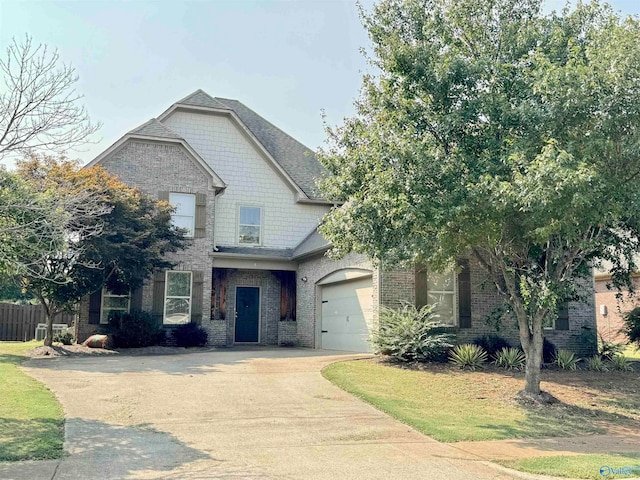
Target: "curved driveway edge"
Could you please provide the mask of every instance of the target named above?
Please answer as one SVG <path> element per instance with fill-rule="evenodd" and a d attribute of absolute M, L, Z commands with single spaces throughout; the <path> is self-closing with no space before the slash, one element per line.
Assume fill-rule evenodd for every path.
<path fill-rule="evenodd" d="M 333 352 L 301 349 L 247 348 L 161 356 L 124 356 L 34 359 L 23 364 L 27 373 L 45 383 L 58 397 L 67 415 L 65 445 L 68 456 L 58 461 L 0 464 L 0 478 L 35 479 L 207 478 L 280 479 L 405 479 L 409 478 L 486 479 L 516 478 L 514 473 L 490 465 L 481 458 L 428 438 L 334 386 L 320 375 L 322 367 L 332 362 L 357 357 Z M 522 474 L 517 478 L 542 478 Z"/>

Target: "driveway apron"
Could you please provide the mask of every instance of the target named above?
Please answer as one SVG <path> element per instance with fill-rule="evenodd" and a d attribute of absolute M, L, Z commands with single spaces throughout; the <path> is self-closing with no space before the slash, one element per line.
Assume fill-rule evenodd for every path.
<path fill-rule="evenodd" d="M 143 478 L 342 479 L 487 479 L 514 478 L 512 473 L 496 469 L 481 458 L 424 436 L 334 386 L 320 375 L 322 367 L 332 362 L 357 357 L 319 350 L 246 348 L 160 356 L 123 356 L 63 358 L 29 360 L 24 367 L 27 373 L 45 383 L 58 397 L 67 415 L 65 448 L 69 455 L 58 461 L 0 464 L 0 478 L 97 479 Z"/>

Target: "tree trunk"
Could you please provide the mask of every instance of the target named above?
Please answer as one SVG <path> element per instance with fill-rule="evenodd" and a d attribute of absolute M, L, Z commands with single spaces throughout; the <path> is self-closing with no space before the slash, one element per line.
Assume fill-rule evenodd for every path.
<path fill-rule="evenodd" d="M 47 346 L 52 346 L 53 340 L 53 315 L 50 314 L 50 310 L 46 308 L 46 333 L 44 341 L 44 345 Z"/>
<path fill-rule="evenodd" d="M 532 395 L 540 395 L 541 392 L 540 387 L 543 344 L 542 325 L 542 314 L 536 314 L 532 320 L 531 328 L 530 329 L 527 321 L 526 330 L 521 323 L 520 330 L 521 343 L 526 357 L 525 376 L 525 393 Z"/>

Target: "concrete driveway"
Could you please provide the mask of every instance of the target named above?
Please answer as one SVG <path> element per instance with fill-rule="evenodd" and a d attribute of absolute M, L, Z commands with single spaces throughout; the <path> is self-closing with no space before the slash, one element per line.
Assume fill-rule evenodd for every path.
<path fill-rule="evenodd" d="M 30 360 L 24 370 L 50 387 L 61 402 L 67 415 L 65 448 L 70 455 L 62 460 L 0 465 L 0 479 L 41 479 L 182 478 L 189 479 L 225 478 L 330 479 L 494 479 L 514 477 L 452 446 L 441 444 L 414 431 L 332 385 L 320 375 L 321 368 L 334 361 L 356 357 L 331 352 L 300 349 L 272 349 L 248 348 L 162 356 L 124 356 L 61 358 Z"/>

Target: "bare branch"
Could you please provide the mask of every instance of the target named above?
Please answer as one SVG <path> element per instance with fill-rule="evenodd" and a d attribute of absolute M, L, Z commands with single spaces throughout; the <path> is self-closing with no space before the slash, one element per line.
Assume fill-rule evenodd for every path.
<path fill-rule="evenodd" d="M 90 143 L 92 135 L 100 128 L 101 124 L 92 124 L 84 106 L 80 103 L 82 96 L 77 93 L 74 86 L 78 79 L 73 67 L 61 63 L 57 50 L 50 51 L 46 45 L 33 46 L 31 37 L 27 35 L 23 43 L 18 43 L 14 37 L 12 44 L 7 48 L 6 57 L 0 60 L 0 73 L 3 85 L 0 85 L 0 159 L 11 154 L 24 153 L 31 149 L 39 149 L 56 153 L 62 153 L 86 143 Z"/>

